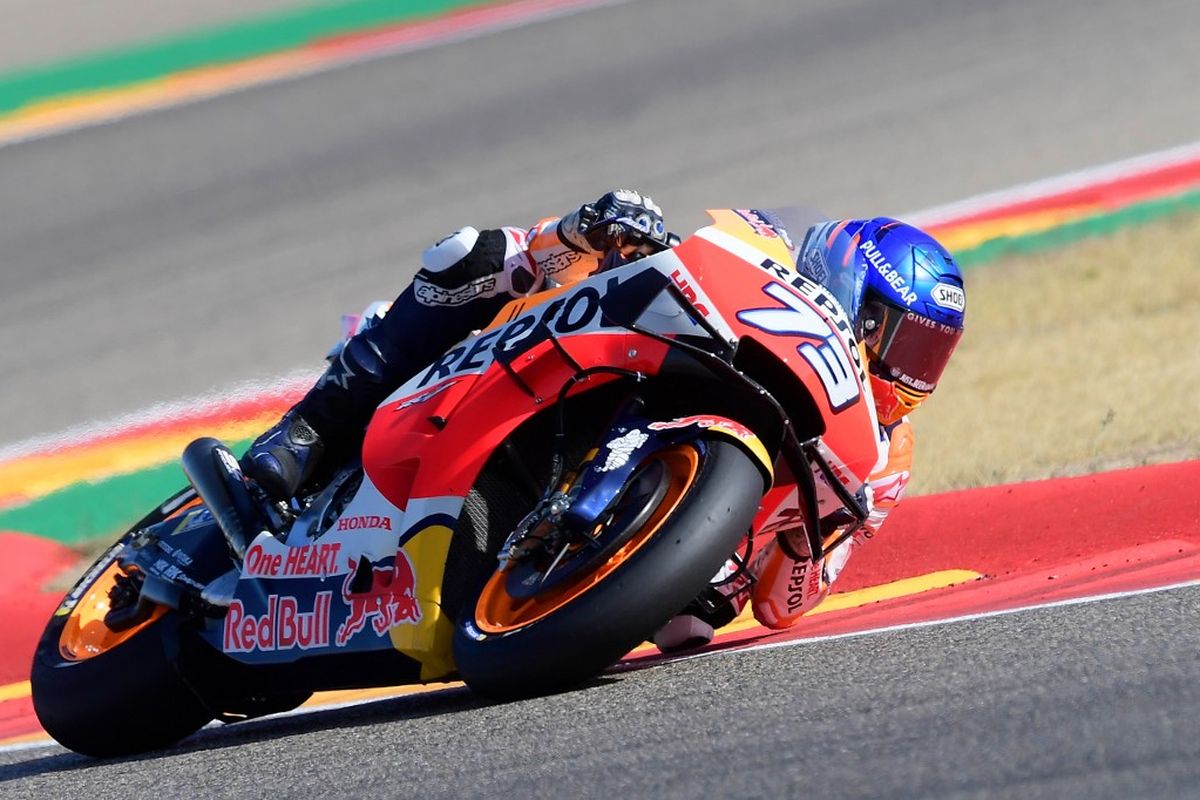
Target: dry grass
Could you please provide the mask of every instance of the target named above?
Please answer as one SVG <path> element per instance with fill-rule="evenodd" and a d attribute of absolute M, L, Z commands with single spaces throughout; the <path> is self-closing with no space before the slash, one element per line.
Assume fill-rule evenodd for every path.
<path fill-rule="evenodd" d="M 913 494 L 1200 457 L 1200 216 L 1181 216 L 1036 255 L 1014 258 L 967 271 L 968 329 L 936 395 L 913 418 L 918 438 Z"/>

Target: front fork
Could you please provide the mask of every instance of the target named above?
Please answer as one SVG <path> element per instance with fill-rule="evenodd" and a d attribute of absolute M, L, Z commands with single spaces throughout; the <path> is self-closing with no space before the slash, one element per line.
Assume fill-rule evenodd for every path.
<path fill-rule="evenodd" d="M 703 439 L 715 437 L 730 440 L 750 455 L 764 474 L 764 485 L 769 486 L 773 477 L 772 461 L 765 447 L 754 433 L 737 421 L 717 415 L 695 415 L 659 421 L 646 417 L 641 402 L 635 397 L 618 412 L 609 426 L 605 439 L 587 453 L 580 464 L 562 481 L 557 469 L 554 478 L 536 508 L 521 521 L 500 550 L 499 559 L 501 572 L 527 558 L 544 555 L 546 550 L 562 546 L 560 539 L 581 540 L 592 535 L 609 519 L 635 472 L 651 455 L 666 448 L 691 442 L 703 452 L 706 445 Z"/>

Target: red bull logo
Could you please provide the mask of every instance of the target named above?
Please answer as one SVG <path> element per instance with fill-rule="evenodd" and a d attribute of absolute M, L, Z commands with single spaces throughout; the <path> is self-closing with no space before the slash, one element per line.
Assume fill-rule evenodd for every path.
<path fill-rule="evenodd" d="M 714 428 L 725 431 L 742 439 L 748 439 L 754 437 L 754 433 L 743 425 L 735 421 L 723 418 L 714 418 L 709 416 L 695 415 L 668 421 L 651 422 L 647 427 L 652 430 L 663 430 L 683 428 L 694 425 L 703 429 Z"/>
<path fill-rule="evenodd" d="M 309 650 L 328 646 L 332 592 L 320 592 L 315 597 L 312 611 L 301 611 L 297 598 L 289 596 L 268 595 L 265 614 L 259 615 L 247 613 L 241 600 L 233 600 L 225 617 L 223 636 L 223 648 L 225 652 L 269 652 L 294 649 Z"/>
<path fill-rule="evenodd" d="M 415 595 L 415 576 L 410 562 L 403 551 L 397 551 L 393 567 L 371 567 L 371 585 L 362 591 L 352 591 L 358 571 L 356 562 L 350 561 L 350 572 L 343 582 L 342 597 L 350 609 L 349 615 L 337 630 L 335 638 L 336 646 L 343 646 L 355 635 L 364 629 L 369 621 L 376 634 L 383 637 L 393 626 L 403 623 L 415 623 L 421 619 L 421 611 Z"/>

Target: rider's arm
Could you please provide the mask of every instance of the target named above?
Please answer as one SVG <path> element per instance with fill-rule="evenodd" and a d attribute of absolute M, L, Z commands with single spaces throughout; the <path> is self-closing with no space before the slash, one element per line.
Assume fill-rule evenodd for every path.
<path fill-rule="evenodd" d="M 526 296 L 550 285 L 571 283 L 595 272 L 605 252 L 612 248 L 632 247 L 626 235 L 630 229 L 660 240 L 664 236 L 661 211 L 651 198 L 629 190 L 617 190 L 564 216 L 545 218 L 529 229 L 507 227 L 480 231 L 468 226 L 442 239 L 422 254 L 422 267 L 413 281 L 418 302 L 430 306 L 462 306 L 476 300 Z"/>
<path fill-rule="evenodd" d="M 527 251 L 536 268 L 551 282 L 560 284 L 569 283 L 598 269 L 602 253 L 593 249 L 583 237 L 572 233 L 578 229 L 578 212 L 573 212 L 563 217 L 552 217 L 541 220 L 528 231 Z"/>
<path fill-rule="evenodd" d="M 499 297 L 523 297 L 545 288 L 548 280 L 555 283 L 569 283 L 594 271 L 598 267 L 600 253 L 573 243 L 561 233 L 564 221 L 571 220 L 569 215 L 565 218 L 553 217 L 542 220 L 530 229 L 508 227 L 480 231 L 467 227 L 454 232 L 426 250 L 422 256 L 422 268 L 413 279 L 418 301 L 431 306 L 460 306 L 472 301 Z"/>
<path fill-rule="evenodd" d="M 873 497 L 873 503 L 865 524 L 866 529 L 828 553 L 819 565 L 792 560 L 776 542 L 770 541 L 762 549 L 756 566 L 758 579 L 752 590 L 754 616 L 761 624 L 774 629 L 784 629 L 794 624 L 825 597 L 852 553 L 864 540 L 878 533 L 888 514 L 898 503 L 909 480 L 914 439 L 911 426 L 906 417 L 884 431 L 889 439 L 888 459 L 885 465 L 870 476 L 868 481 Z"/>
<path fill-rule="evenodd" d="M 870 476 L 868 480 L 873 496 L 872 510 L 866 521 L 866 527 L 872 535 L 879 531 L 891 510 L 898 504 L 906 488 L 910 478 L 914 440 L 913 428 L 905 416 L 888 429 L 889 441 L 888 459 L 885 465 Z"/>
<path fill-rule="evenodd" d="M 425 250 L 421 257 L 422 267 L 414 277 L 413 286 L 417 301 L 424 305 L 436 307 L 458 307 L 474 301 L 506 296 L 523 296 L 541 289 L 544 282 L 544 274 L 530 255 L 528 248 L 528 232 L 518 228 L 491 229 L 480 231 L 468 226 L 452 233 Z"/>

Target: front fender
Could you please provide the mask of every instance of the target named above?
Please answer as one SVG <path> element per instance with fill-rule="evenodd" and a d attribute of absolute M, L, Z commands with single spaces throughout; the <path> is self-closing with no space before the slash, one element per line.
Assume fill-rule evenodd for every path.
<path fill-rule="evenodd" d="M 772 485 L 774 477 L 772 460 L 766 448 L 754 432 L 735 420 L 720 415 L 694 415 L 667 420 L 655 421 L 628 415 L 611 428 L 613 435 L 592 453 L 572 491 L 575 497 L 570 508 L 564 515 L 566 522 L 577 530 L 590 530 L 615 500 L 630 476 L 646 456 L 667 446 L 698 440 L 707 434 L 715 434 L 733 442 L 748 455 L 759 469 L 764 481 L 764 490 Z"/>
<path fill-rule="evenodd" d="M 676 428 L 684 428 L 691 427 L 695 431 L 691 438 L 705 431 L 719 435 L 731 441 L 750 456 L 762 474 L 764 482 L 764 491 L 772 486 L 774 479 L 773 459 L 757 435 L 745 425 L 730 418 L 714 415 L 701 415 L 678 418 L 667 422 L 651 423 L 651 427 L 658 426 L 662 430 L 664 425 Z"/>

